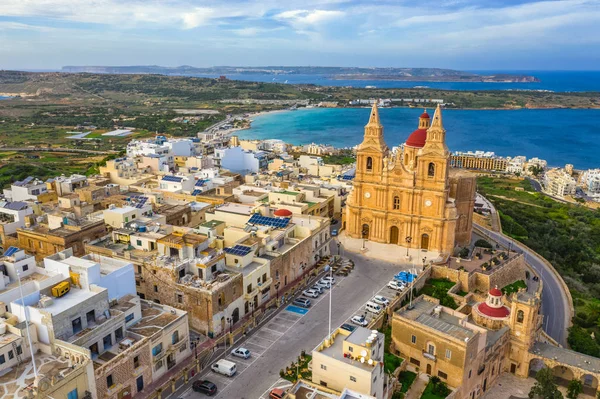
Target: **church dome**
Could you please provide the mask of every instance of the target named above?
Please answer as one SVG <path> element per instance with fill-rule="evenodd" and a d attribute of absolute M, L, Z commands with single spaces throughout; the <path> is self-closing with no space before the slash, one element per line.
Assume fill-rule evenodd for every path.
<path fill-rule="evenodd" d="M 420 118 L 424 119 L 428 119 L 430 118 L 429 114 L 425 111 L 424 110 L 423 114 L 421 114 Z"/>
<path fill-rule="evenodd" d="M 410 135 L 406 141 L 406 145 L 412 147 L 420 148 L 424 147 L 426 141 L 427 135 L 427 129 L 417 129 Z"/>
<path fill-rule="evenodd" d="M 292 212 L 286 209 L 279 209 L 274 212 L 274 216 L 281 217 L 288 217 L 292 216 Z"/>
<path fill-rule="evenodd" d="M 477 312 L 486 317 L 495 319 L 506 318 L 510 314 L 510 310 L 502 304 L 502 292 L 496 287 L 489 291 L 487 300 L 476 305 Z"/>

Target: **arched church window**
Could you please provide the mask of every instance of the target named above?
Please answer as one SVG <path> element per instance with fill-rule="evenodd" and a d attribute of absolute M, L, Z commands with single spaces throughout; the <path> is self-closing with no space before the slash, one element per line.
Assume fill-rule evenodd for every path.
<path fill-rule="evenodd" d="M 519 310 L 517 313 L 517 322 L 519 323 L 523 323 L 524 318 L 524 314 L 523 310 Z"/>
<path fill-rule="evenodd" d="M 400 208 L 400 197 L 398 196 L 394 196 L 393 201 L 393 209 L 395 210 L 399 210 Z"/>
<path fill-rule="evenodd" d="M 368 170 L 372 170 L 373 168 L 373 159 L 371 157 L 367 157 L 366 164 L 366 169 Z"/>
<path fill-rule="evenodd" d="M 435 164 L 432 162 L 430 162 L 428 166 L 428 176 L 430 177 L 434 177 L 435 175 Z"/>

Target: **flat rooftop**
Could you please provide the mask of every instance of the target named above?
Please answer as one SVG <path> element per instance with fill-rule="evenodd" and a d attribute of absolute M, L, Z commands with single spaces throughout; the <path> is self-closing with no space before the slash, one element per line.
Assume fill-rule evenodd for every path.
<path fill-rule="evenodd" d="M 219 205 L 215 207 L 215 212 L 226 212 L 249 216 L 254 208 L 254 206 L 252 205 L 239 204 L 239 203 L 226 202 L 225 204 Z"/>
<path fill-rule="evenodd" d="M 153 335 L 181 317 L 181 314 L 171 312 L 171 308 L 166 308 L 161 305 L 146 301 L 141 301 L 142 317 L 139 322 L 130 327 L 129 331 L 148 337 Z"/>
<path fill-rule="evenodd" d="M 557 359 L 560 363 L 571 366 L 580 368 L 593 373 L 597 373 L 600 368 L 600 358 L 593 357 L 564 348 L 560 348 L 546 343 L 536 342 L 533 347 L 532 352 L 543 358 L 552 359 Z"/>
<path fill-rule="evenodd" d="M 293 393 L 297 399 L 337 399 L 338 395 L 332 393 L 326 392 L 317 385 L 313 384 L 305 383 L 304 381 L 300 381 L 291 389 L 290 393 Z"/>
<path fill-rule="evenodd" d="M 420 300 L 414 301 L 412 309 L 405 308 L 397 312 L 400 316 L 414 321 L 424 326 L 461 340 L 470 339 L 476 335 L 474 331 L 464 327 L 461 324 L 461 319 L 455 316 L 442 311 L 438 317 L 433 315 L 435 309 L 438 305 L 432 302 L 427 301 L 422 298 Z"/>
<path fill-rule="evenodd" d="M 39 307 L 38 303 L 33 304 L 33 307 L 43 310 L 52 314 L 53 315 L 57 315 L 69 309 L 74 306 L 87 300 L 95 296 L 100 294 L 100 292 L 94 292 L 87 290 L 75 288 L 76 287 L 72 286 L 69 292 L 63 296 L 59 298 L 52 297 L 53 302 L 51 305 L 44 307 Z"/>
<path fill-rule="evenodd" d="M 36 272 L 33 272 L 33 273 L 25 277 L 21 277 L 21 284 L 23 285 L 29 282 L 37 281 L 39 282 L 48 279 L 50 276 Z M 12 281 L 12 282 L 7 285 L 6 285 L 4 289 L 0 290 L 0 293 L 3 293 L 13 289 L 18 288 L 20 282 L 16 281 Z"/>
<path fill-rule="evenodd" d="M 206 228 L 213 228 L 221 224 L 225 223 L 225 222 L 218 220 L 210 220 L 212 221 L 207 221 L 199 225 Z"/>
<path fill-rule="evenodd" d="M 367 362 L 363 363 L 356 359 L 344 357 L 343 344 L 346 341 L 354 345 L 363 347 L 367 338 L 371 334 L 371 330 L 361 327 L 357 327 L 354 331 L 347 336 L 342 333 L 334 333 L 334 338 L 333 342 L 330 346 L 319 351 L 321 353 L 329 357 L 369 372 L 373 371 L 375 367 L 368 364 Z M 377 333 L 377 340 L 383 342 L 385 336 L 381 333 Z M 383 361 L 383 349 L 380 353 L 380 359 L 374 358 L 377 361 Z"/>

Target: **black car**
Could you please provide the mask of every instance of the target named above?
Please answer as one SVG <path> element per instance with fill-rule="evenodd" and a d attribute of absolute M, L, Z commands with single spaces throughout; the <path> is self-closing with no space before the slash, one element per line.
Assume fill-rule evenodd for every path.
<path fill-rule="evenodd" d="M 345 323 L 341 325 L 341 328 L 347 331 L 352 332 L 356 329 L 356 327 L 347 323 Z"/>
<path fill-rule="evenodd" d="M 207 380 L 198 380 L 193 383 L 192 388 L 195 392 L 200 392 L 205 394 L 209 396 L 216 394 L 217 390 L 217 386 L 213 383 Z"/>

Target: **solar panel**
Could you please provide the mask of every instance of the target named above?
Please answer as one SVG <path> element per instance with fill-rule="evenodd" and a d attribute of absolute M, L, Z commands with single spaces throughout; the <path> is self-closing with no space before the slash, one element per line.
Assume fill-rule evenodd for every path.
<path fill-rule="evenodd" d="M 200 195 L 202 192 L 201 190 L 197 189 L 193 191 L 191 195 L 196 196 L 196 195 Z"/>
<path fill-rule="evenodd" d="M 201 179 L 196 181 L 195 186 L 201 187 L 199 186 L 204 186 L 204 184 L 208 181 L 206 180 Z"/>
<path fill-rule="evenodd" d="M 4 256 L 11 256 L 15 253 L 19 251 L 19 248 L 12 246 L 8 248 L 3 255 Z"/>
<path fill-rule="evenodd" d="M 181 182 L 183 179 L 182 177 L 176 176 L 172 176 L 168 175 L 170 176 L 163 176 L 162 180 L 165 181 L 177 182 Z"/>
<path fill-rule="evenodd" d="M 29 176 L 21 182 L 24 184 L 27 184 L 33 180 L 35 178 L 31 176 Z"/>
<path fill-rule="evenodd" d="M 286 227 L 289 223 L 290 219 L 288 218 L 280 218 L 266 217 L 259 214 L 253 214 L 248 223 L 252 224 L 256 224 L 275 227 L 280 228 Z"/>
<path fill-rule="evenodd" d="M 249 247 L 244 245 L 234 245 L 236 246 L 224 248 L 224 251 L 229 254 L 237 256 L 244 256 L 251 252 L 253 250 Z"/>

